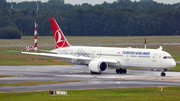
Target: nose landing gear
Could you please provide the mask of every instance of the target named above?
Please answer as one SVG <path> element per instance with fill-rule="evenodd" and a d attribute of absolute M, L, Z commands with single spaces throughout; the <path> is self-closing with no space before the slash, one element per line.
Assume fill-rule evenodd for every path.
<path fill-rule="evenodd" d="M 160 71 L 163 71 L 161 72 L 161 76 L 166 76 L 165 70 L 166 71 L 168 70 L 166 69 Z"/>
<path fill-rule="evenodd" d="M 166 74 L 163 72 L 162 71 L 161 76 L 165 76 Z"/>

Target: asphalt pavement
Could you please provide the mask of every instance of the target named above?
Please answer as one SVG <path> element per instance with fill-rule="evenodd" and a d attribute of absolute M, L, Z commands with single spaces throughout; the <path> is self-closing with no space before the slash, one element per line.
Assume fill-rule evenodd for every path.
<path fill-rule="evenodd" d="M 50 81 L 62 81 L 79 80 L 83 80 L 82 82 L 66 83 L 51 84 L 39 85 L 17 86 L 10 86 L 0 87 L 0 92 L 13 92 L 15 89 L 17 93 L 18 92 L 40 91 L 59 90 L 69 90 L 88 89 L 95 89 L 116 88 L 120 88 L 125 87 L 129 88 L 134 87 L 149 87 L 170 86 L 180 86 L 180 72 L 172 71 L 167 71 L 165 77 L 161 77 L 160 75 L 161 71 L 140 70 L 127 70 L 127 74 L 117 74 L 115 73 L 115 69 L 109 69 L 104 72 L 100 75 L 91 75 L 89 70 L 87 66 L 73 65 L 53 65 L 45 66 L 38 65 L 34 66 L 0 66 L 0 75 L 10 75 L 15 77 L 12 77 L 0 78 L 0 83 L 8 83 L 25 82 L 29 82 Z"/>

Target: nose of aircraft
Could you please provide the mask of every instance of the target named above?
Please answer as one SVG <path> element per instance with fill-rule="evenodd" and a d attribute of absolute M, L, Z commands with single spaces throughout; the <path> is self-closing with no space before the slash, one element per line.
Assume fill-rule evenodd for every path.
<path fill-rule="evenodd" d="M 176 66 L 176 62 L 173 60 L 172 60 L 169 65 L 171 69 L 172 68 Z"/>

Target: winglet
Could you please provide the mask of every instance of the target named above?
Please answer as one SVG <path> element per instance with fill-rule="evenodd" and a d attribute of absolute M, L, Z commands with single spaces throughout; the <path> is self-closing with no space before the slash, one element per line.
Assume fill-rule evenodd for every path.
<path fill-rule="evenodd" d="M 50 19 L 50 20 L 52 28 L 53 33 L 56 46 L 56 48 L 70 47 L 70 45 L 66 39 L 63 33 L 57 23 L 55 19 L 51 18 Z"/>

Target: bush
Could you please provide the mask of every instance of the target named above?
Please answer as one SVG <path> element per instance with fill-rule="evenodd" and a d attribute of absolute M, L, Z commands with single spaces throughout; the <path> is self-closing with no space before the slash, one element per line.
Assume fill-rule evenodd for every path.
<path fill-rule="evenodd" d="M 9 27 L 3 27 L 5 28 L 0 28 L 0 39 L 20 39 L 21 37 L 21 33 L 18 29 Z"/>

